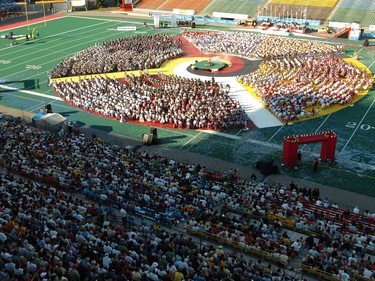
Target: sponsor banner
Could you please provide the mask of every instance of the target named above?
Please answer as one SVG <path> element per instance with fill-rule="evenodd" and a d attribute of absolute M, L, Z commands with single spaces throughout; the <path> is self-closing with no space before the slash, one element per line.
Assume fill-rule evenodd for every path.
<path fill-rule="evenodd" d="M 71 2 L 71 6 L 74 7 L 79 7 L 86 6 L 86 0 L 72 0 Z"/>
<path fill-rule="evenodd" d="M 342 28 L 346 27 L 352 23 L 342 22 L 329 22 L 329 25 L 327 26 L 334 28 Z"/>
<path fill-rule="evenodd" d="M 173 13 L 175 14 L 188 15 L 192 16 L 195 15 L 195 10 L 189 10 L 179 9 L 175 8 L 174 10 L 173 8 Z"/>
<path fill-rule="evenodd" d="M 214 12 L 212 14 L 213 17 L 218 18 L 230 18 L 238 20 L 248 20 L 248 15 L 246 14 L 244 14 L 228 13 Z"/>
<path fill-rule="evenodd" d="M 120 26 L 122 27 L 117 27 L 117 31 L 134 31 L 136 30 L 136 26 Z"/>
<path fill-rule="evenodd" d="M 190 21 L 194 20 L 195 22 L 210 23 L 218 24 L 233 25 L 237 25 L 237 21 L 235 20 L 225 20 L 213 18 L 207 18 L 199 16 L 192 16 L 176 15 L 176 20 L 189 21 Z M 171 15 L 166 14 L 162 14 L 161 13 L 160 18 L 165 19 L 171 19 Z M 153 16 L 154 18 L 156 14 L 153 14 Z"/>

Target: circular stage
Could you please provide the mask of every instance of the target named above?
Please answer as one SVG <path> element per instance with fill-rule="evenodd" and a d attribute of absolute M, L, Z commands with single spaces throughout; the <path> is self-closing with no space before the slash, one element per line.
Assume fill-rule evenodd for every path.
<path fill-rule="evenodd" d="M 227 64 L 219 60 L 213 60 L 209 59 L 207 60 L 197 61 L 192 67 L 192 69 L 207 71 L 215 72 L 223 69 L 228 66 Z"/>
<path fill-rule="evenodd" d="M 188 66 L 185 65 L 185 69 L 192 74 L 197 75 L 211 77 L 232 77 L 240 75 L 244 75 L 257 70 L 262 60 L 251 60 L 234 56 L 228 56 L 222 59 L 210 59 L 209 57 L 205 58 L 200 57 L 195 59 L 195 61 L 192 60 Z M 211 66 L 210 63 L 206 63 L 210 60 L 214 63 Z"/>

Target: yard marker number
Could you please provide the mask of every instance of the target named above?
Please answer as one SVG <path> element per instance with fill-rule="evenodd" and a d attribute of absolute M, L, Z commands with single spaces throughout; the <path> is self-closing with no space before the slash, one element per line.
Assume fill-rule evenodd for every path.
<path fill-rule="evenodd" d="M 362 130 L 367 131 L 371 129 L 375 129 L 375 127 L 372 126 L 368 124 L 362 124 L 359 128 Z M 356 128 L 357 124 L 356 122 L 347 122 L 346 127 L 353 129 Z"/>
<path fill-rule="evenodd" d="M 38 65 L 26 65 L 25 69 L 26 67 L 26 69 L 35 70 L 42 68 L 42 66 Z"/>

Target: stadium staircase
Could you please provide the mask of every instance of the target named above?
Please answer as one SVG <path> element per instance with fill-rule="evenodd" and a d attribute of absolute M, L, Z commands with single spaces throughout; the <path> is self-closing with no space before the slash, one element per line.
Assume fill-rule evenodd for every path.
<path fill-rule="evenodd" d="M 334 34 L 334 38 L 349 38 L 350 33 L 351 29 L 351 25 L 350 24 L 344 27 L 345 28 L 340 29 Z"/>

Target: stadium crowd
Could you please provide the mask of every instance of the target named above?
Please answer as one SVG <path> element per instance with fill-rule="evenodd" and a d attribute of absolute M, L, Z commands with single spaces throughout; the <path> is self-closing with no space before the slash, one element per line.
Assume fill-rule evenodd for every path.
<path fill-rule="evenodd" d="M 141 76 L 126 75 L 124 81 L 103 77 L 98 77 L 91 79 L 82 79 L 77 82 L 67 81 L 53 82 L 52 87 L 57 94 L 68 102 L 86 111 L 93 112 L 122 121 L 129 121 L 150 122 L 162 124 L 171 124 L 174 128 L 203 129 L 243 128 L 247 126 L 248 117 L 237 101 L 234 101 L 228 94 L 231 88 L 217 83 L 213 80 L 207 81 L 160 74 L 157 78 L 149 76 L 145 71 Z"/>
<path fill-rule="evenodd" d="M 367 90 L 371 88 L 374 80 L 365 69 L 362 70 L 341 59 L 334 56 L 298 56 L 293 58 L 286 58 L 264 61 L 256 72 L 251 73 L 237 77 L 238 81 L 244 84 L 253 87 L 261 100 L 273 114 L 283 121 L 297 120 L 302 118 L 311 116 L 320 110 L 331 107 L 335 105 L 343 105 L 351 102 L 354 97 L 362 90 Z"/>
<path fill-rule="evenodd" d="M 324 212 L 304 212 L 313 204 L 328 209 L 329 201 L 319 199 L 319 191 L 308 192 L 293 184 L 289 186 L 257 184 L 249 187 L 248 183 L 239 179 L 235 171 L 231 171 L 223 181 L 204 167 L 174 162 L 159 156 L 104 144 L 96 139 L 87 138 L 80 134 L 71 134 L 60 137 L 21 124 L 6 116 L 1 116 L 0 123 L 1 166 L 4 170 L 1 177 L 1 193 L 2 201 L 0 239 L 0 272 L 2 279 L 21 280 L 75 280 L 293 280 L 293 271 L 275 269 L 223 250 L 221 246 L 196 246 L 188 236 L 170 233 L 159 228 L 143 224 L 136 230 L 132 224 L 125 224 L 121 227 L 111 224 L 106 218 L 102 204 L 114 201 L 120 210 L 123 221 L 130 221 L 134 209 L 150 208 L 156 213 L 161 210 L 168 210 L 177 216 L 181 213 L 188 215 L 190 226 L 214 232 L 220 237 L 251 245 L 289 260 L 298 253 L 301 247 L 310 247 L 303 263 L 323 270 L 338 275 L 343 281 L 346 273 L 350 277 L 364 276 L 369 279 L 374 277 L 375 263 L 365 253 L 374 242 L 373 229 L 367 232 L 363 228 L 352 232 L 349 228 L 331 227 L 339 218 L 328 218 Z M 282 229 L 283 225 L 272 220 L 270 211 L 276 211 L 281 216 L 310 217 L 310 222 L 320 227 L 319 241 L 299 239 L 293 242 Z M 261 218 L 255 223 L 247 217 L 248 213 L 239 216 L 225 210 L 220 213 L 216 208 L 224 199 L 237 208 L 250 208 Z M 88 191 L 96 195 L 95 201 L 82 199 L 82 194 Z M 354 210 L 347 215 L 353 219 L 360 210 Z M 68 194 L 50 185 L 68 188 Z M 374 216 L 366 212 L 372 228 Z M 38 184 L 39 179 L 48 182 L 48 186 Z"/>
<path fill-rule="evenodd" d="M 184 30 L 182 35 L 204 53 L 223 54 L 228 54 L 240 56 L 247 58 L 260 58 L 267 59 L 287 56 L 308 55 L 318 55 L 331 54 L 335 52 L 336 48 L 333 46 L 315 41 L 294 39 L 268 35 L 245 32 L 213 31 L 192 31 Z"/>
<path fill-rule="evenodd" d="M 182 54 L 181 46 L 181 42 L 166 34 L 157 34 L 146 36 L 132 36 L 114 40 L 107 41 L 101 44 L 96 44 L 75 54 L 71 57 L 65 59 L 57 66 L 52 69 L 51 74 L 51 78 L 67 77 L 77 75 L 85 75 L 124 71 L 129 70 L 140 70 L 160 67 L 162 63 L 170 59 L 178 57 Z"/>
<path fill-rule="evenodd" d="M 0 276 L 1 280 L 70 280 L 74 281 L 85 280 L 132 280 L 136 281 L 147 280 L 153 281 L 162 280 L 240 280 L 254 277 L 267 276 L 273 280 L 283 280 L 290 272 L 263 265 L 259 262 L 252 262 L 239 255 L 225 253 L 221 247 L 207 246 L 198 247 L 191 238 L 182 234 L 171 233 L 156 227 L 145 227 L 126 229 L 111 225 L 108 221 L 96 218 L 101 211 L 101 205 L 94 205 L 48 186 L 37 184 L 33 181 L 8 174 L 1 177 L 2 200 L 0 237 L 1 243 Z"/>

